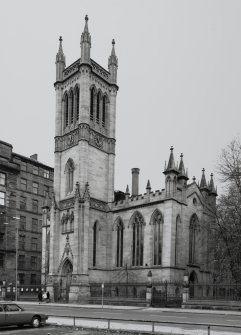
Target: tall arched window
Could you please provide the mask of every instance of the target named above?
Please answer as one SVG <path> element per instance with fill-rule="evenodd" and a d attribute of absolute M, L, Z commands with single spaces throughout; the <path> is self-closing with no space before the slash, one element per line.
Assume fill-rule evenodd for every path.
<path fill-rule="evenodd" d="M 68 117 L 68 96 L 69 95 L 65 94 L 64 103 L 64 108 L 65 122 L 65 126 L 68 126 L 69 122 Z"/>
<path fill-rule="evenodd" d="M 77 86 L 75 90 L 75 98 L 76 114 L 76 119 L 78 122 L 79 118 L 79 87 Z"/>
<path fill-rule="evenodd" d="M 105 127 L 106 115 L 106 96 L 103 97 L 102 106 L 102 126 Z"/>
<path fill-rule="evenodd" d="M 66 164 L 65 170 L 66 178 L 66 194 L 68 194 L 72 192 L 73 190 L 74 174 L 74 164 L 72 160 L 73 159 L 69 159 L 67 163 Z"/>
<path fill-rule="evenodd" d="M 180 265 L 181 263 L 181 237 L 182 239 L 181 232 L 181 220 L 179 214 L 176 219 L 175 239 L 175 265 Z"/>
<path fill-rule="evenodd" d="M 71 89 L 69 100 L 70 98 L 70 123 L 72 124 L 74 121 L 74 97 L 73 92 Z"/>
<path fill-rule="evenodd" d="M 141 214 L 137 211 L 133 216 L 131 220 L 131 222 L 133 229 L 132 249 L 132 265 L 135 266 L 142 266 L 143 264 L 143 252 L 144 236 L 143 231 L 145 223 L 143 218 Z"/>
<path fill-rule="evenodd" d="M 90 97 L 90 120 L 92 120 L 93 122 L 94 116 L 94 86 L 91 90 Z"/>
<path fill-rule="evenodd" d="M 124 226 L 122 221 L 119 217 L 118 220 L 116 224 L 116 230 L 117 234 L 116 235 L 116 266 L 118 267 L 122 267 L 123 265 L 123 234 Z"/>
<path fill-rule="evenodd" d="M 152 216 L 151 222 L 153 226 L 153 265 L 161 265 L 162 263 L 162 249 L 163 229 L 163 219 L 161 214 L 159 210 L 155 210 L 155 211 Z"/>
<path fill-rule="evenodd" d="M 98 221 L 96 221 L 93 227 L 93 266 L 95 267 L 97 264 L 97 255 L 98 249 L 97 251 L 98 247 L 98 236 L 100 228 L 99 225 Z"/>
<path fill-rule="evenodd" d="M 96 115 L 96 122 L 99 123 L 100 119 L 100 92 L 98 92 L 97 96 L 97 100 Z"/>
<path fill-rule="evenodd" d="M 191 218 L 189 229 L 189 263 L 192 264 L 197 264 L 198 261 L 197 256 L 197 246 L 199 230 L 199 224 L 197 216 L 194 214 Z"/>

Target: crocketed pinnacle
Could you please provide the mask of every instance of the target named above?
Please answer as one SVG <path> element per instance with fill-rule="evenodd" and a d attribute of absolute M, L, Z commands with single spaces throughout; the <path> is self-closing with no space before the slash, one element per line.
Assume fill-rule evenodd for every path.
<path fill-rule="evenodd" d="M 150 180 L 148 178 L 146 189 L 149 189 L 150 191 L 151 187 Z"/>
<path fill-rule="evenodd" d="M 208 188 L 205 175 L 205 170 L 203 167 L 202 171 L 202 175 L 200 185 L 200 189 L 208 189 Z"/>
<path fill-rule="evenodd" d="M 115 41 L 113 38 L 112 43 L 112 49 L 111 54 L 108 61 L 108 66 L 109 66 L 113 65 L 118 66 L 118 58 L 116 57 L 115 48 Z"/>
<path fill-rule="evenodd" d="M 179 180 L 182 179 L 188 180 L 189 179 L 188 176 L 187 170 L 185 170 L 183 158 L 183 154 L 181 152 L 180 158 L 179 169 L 178 167 L 179 174 L 178 178 Z"/>
<path fill-rule="evenodd" d="M 81 43 L 87 42 L 87 43 L 91 44 L 91 38 L 88 27 L 88 15 L 86 15 L 85 18 L 85 25 L 84 30 L 81 36 Z"/>
<path fill-rule="evenodd" d="M 63 51 L 62 42 L 63 40 L 61 35 L 59 38 L 59 49 L 57 54 L 56 55 L 56 63 L 59 62 L 64 62 L 65 64 L 65 57 Z"/>
<path fill-rule="evenodd" d="M 173 173 L 179 174 L 179 171 L 175 163 L 173 152 L 173 146 L 171 146 L 170 151 L 171 151 L 170 153 L 169 160 L 166 168 L 166 164 L 165 167 L 164 174 L 166 174 L 170 172 L 175 172 Z"/>
<path fill-rule="evenodd" d="M 217 196 L 217 191 L 215 187 L 213 177 L 213 173 L 211 173 L 211 177 L 209 185 L 210 193 L 216 196 Z"/>

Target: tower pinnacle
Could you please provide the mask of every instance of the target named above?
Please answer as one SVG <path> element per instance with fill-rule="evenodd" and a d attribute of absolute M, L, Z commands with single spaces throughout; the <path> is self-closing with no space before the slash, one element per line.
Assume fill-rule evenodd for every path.
<path fill-rule="evenodd" d="M 111 81 L 114 83 L 118 82 L 117 81 L 117 76 L 118 60 L 115 53 L 115 41 L 116 40 L 112 39 L 112 47 L 111 54 L 108 61 L 108 65 L 109 71 L 111 75 Z"/>
<path fill-rule="evenodd" d="M 56 67 L 56 81 L 61 81 L 63 78 L 63 71 L 65 68 L 65 56 L 63 52 L 62 42 L 63 40 L 61 35 L 59 38 L 59 49 L 57 54 L 56 55 L 56 63 L 55 61 Z"/>
<path fill-rule="evenodd" d="M 91 41 L 91 37 L 89 33 L 88 26 L 88 15 L 86 15 L 85 18 L 85 25 L 84 30 L 81 36 L 81 63 L 89 63 L 90 61 L 90 55 Z"/>

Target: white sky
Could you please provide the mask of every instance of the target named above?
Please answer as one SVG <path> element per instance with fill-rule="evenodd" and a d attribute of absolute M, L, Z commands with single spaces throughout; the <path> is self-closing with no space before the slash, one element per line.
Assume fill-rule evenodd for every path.
<path fill-rule="evenodd" d="M 150 179 L 153 191 L 164 187 L 164 178 L 162 174 L 165 161 L 169 159 L 170 145 L 174 146 L 175 159 L 179 160 L 180 153 L 184 152 L 184 164 L 188 169 L 190 178 L 196 176 L 200 181 L 202 167 L 206 168 L 206 176 L 208 180 L 211 172 L 215 172 L 217 158 L 221 150 L 235 137 L 240 136 L 241 76 L 241 1 L 203 0 L 199 1 L 191 0 L 146 0 L 91 0 L 48 0 L 0 0 L 0 62 L 1 66 L 0 87 L 1 114 L 0 139 L 12 144 L 14 152 L 27 156 L 38 152 L 40 161 L 53 167 L 54 157 L 54 139 L 55 93 L 53 85 L 55 78 L 55 58 L 58 48 L 58 36 L 63 35 L 63 47 L 67 62 L 67 66 L 80 57 L 80 36 L 84 27 L 84 15 L 89 14 L 89 28 L 92 40 L 91 58 L 107 69 L 112 37 L 116 39 L 116 52 L 119 61 L 118 78 L 116 168 L 115 189 L 125 190 L 127 184 L 131 185 L 131 167 L 140 167 L 140 193 L 144 193 L 147 179 Z"/>

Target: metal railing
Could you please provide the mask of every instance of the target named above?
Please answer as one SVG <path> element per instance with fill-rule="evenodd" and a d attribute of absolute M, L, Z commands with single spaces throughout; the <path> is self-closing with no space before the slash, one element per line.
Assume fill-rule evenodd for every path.
<path fill-rule="evenodd" d="M 130 330 L 135 331 L 146 333 L 155 334 L 160 333 L 160 327 L 166 325 L 174 327 L 183 326 L 191 326 L 200 327 L 201 335 L 211 335 L 211 330 L 222 327 L 226 329 L 240 329 L 241 332 L 241 325 L 237 326 L 224 324 L 215 324 L 201 323 L 185 322 L 177 321 L 179 322 L 171 321 L 159 321 L 132 319 L 125 319 L 115 318 L 84 316 L 69 316 L 49 315 L 48 323 L 51 324 L 64 325 L 76 327 L 80 326 L 87 329 L 99 329 L 111 331 L 116 330 L 126 331 Z M 122 328 L 117 324 L 131 324 L 132 327 L 126 327 Z M 93 328 L 93 322 L 94 320 L 100 323 Z M 144 326 L 144 330 L 139 328 L 138 329 L 138 324 Z M 92 322 L 90 327 L 87 322 L 82 322 L 79 320 Z M 190 329 L 190 334 L 193 334 L 193 329 Z M 64 324 L 62 319 L 66 319 L 67 320 Z M 61 323 L 56 322 L 56 319 L 61 321 Z M 51 323 L 51 318 L 55 319 Z M 137 328 L 132 326 L 137 326 Z M 117 325 L 118 327 L 113 326 Z M 71 322 L 67 321 L 71 320 Z M 226 334 L 228 335 L 228 331 Z"/>

